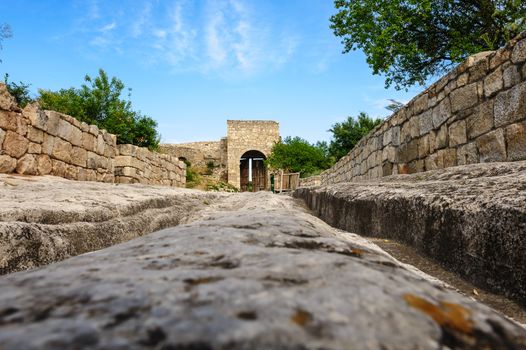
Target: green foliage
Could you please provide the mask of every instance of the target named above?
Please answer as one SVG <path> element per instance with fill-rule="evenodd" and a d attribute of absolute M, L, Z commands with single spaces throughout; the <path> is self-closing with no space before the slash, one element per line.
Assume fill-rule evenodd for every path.
<path fill-rule="evenodd" d="M 344 53 L 357 49 L 362 49 L 374 74 L 386 74 L 386 87 L 394 84 L 397 89 L 406 88 L 417 83 L 422 84 L 431 76 L 441 74 L 470 55 L 483 51 L 497 49 L 526 28 L 526 2 L 519 0 L 473 0 L 469 1 L 445 0 L 335 0 L 334 4 L 338 12 L 331 17 L 331 28 L 336 36 L 341 37 L 344 45 Z"/>
<path fill-rule="evenodd" d="M 365 136 L 373 129 L 383 121 L 380 119 L 371 119 L 366 113 L 361 112 L 356 120 L 350 115 L 347 120 L 341 123 L 335 123 L 329 131 L 333 133 L 333 138 L 329 146 L 328 151 L 329 155 L 338 160 L 347 154 L 359 141 L 359 140 Z"/>
<path fill-rule="evenodd" d="M 198 173 L 190 166 L 187 166 L 186 171 L 186 186 L 187 188 L 191 188 L 195 187 L 198 183 L 200 179 L 200 177 Z"/>
<path fill-rule="evenodd" d="M 19 84 L 12 82 L 8 82 L 9 75 L 6 73 L 4 77 L 4 82 L 9 92 L 15 99 L 17 103 L 20 107 L 24 108 L 28 103 L 33 102 L 33 100 L 30 96 L 29 89 L 30 84 L 24 84 L 23 82 L 19 82 Z"/>
<path fill-rule="evenodd" d="M 131 101 L 120 98 L 125 86 L 116 76 L 109 79 L 104 70 L 100 69 L 98 77 L 92 78 L 86 74 L 85 80 L 87 84 L 83 84 L 80 89 L 72 88 L 57 91 L 39 90 L 39 102 L 43 108 L 65 113 L 89 124 L 93 124 L 110 132 L 117 135 L 117 142 L 121 144 L 132 144 L 143 147 L 147 147 L 152 150 L 156 150 L 159 146 L 160 138 L 156 129 L 157 125 L 156 121 L 132 109 Z M 130 89 L 128 89 L 128 99 L 130 96 Z"/>
<path fill-rule="evenodd" d="M 220 181 L 220 182 L 206 185 L 206 189 L 207 191 L 224 192 L 239 192 L 239 189 L 231 184 Z"/>
<path fill-rule="evenodd" d="M 265 162 L 271 169 L 281 169 L 292 172 L 301 172 L 301 176 L 305 177 L 311 174 L 330 167 L 332 163 L 325 155 L 322 147 L 318 147 L 299 137 L 288 137 L 283 140 L 283 142 L 274 143 L 271 154 Z"/>

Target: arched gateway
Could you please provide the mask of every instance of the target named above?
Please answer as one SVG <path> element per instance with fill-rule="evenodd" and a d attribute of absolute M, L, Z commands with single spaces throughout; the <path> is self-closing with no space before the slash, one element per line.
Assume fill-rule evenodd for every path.
<path fill-rule="evenodd" d="M 244 192 L 245 191 L 255 192 L 265 190 L 267 189 L 267 171 L 264 162 L 266 158 L 264 154 L 256 150 L 251 150 L 243 154 L 240 159 L 240 190 Z"/>

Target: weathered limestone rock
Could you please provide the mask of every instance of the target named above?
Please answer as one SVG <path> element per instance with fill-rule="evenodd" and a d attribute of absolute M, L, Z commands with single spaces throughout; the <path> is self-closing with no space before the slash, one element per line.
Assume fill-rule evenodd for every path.
<path fill-rule="evenodd" d="M 17 161 L 16 159 L 9 156 L 0 154 L 0 173 L 10 173 L 14 171 L 16 167 Z"/>
<path fill-rule="evenodd" d="M 484 80 L 484 94 L 487 99 L 489 97 L 501 90 L 503 86 L 503 75 L 501 69 L 497 69 L 492 73 L 487 76 Z"/>
<path fill-rule="evenodd" d="M 26 153 L 28 148 L 29 142 L 26 138 L 12 131 L 8 130 L 4 138 L 3 147 L 3 151 L 8 155 L 15 158 L 19 158 Z"/>
<path fill-rule="evenodd" d="M 518 63 L 526 61 L 526 39 L 523 39 L 515 45 L 511 55 L 511 61 L 514 63 Z"/>
<path fill-rule="evenodd" d="M 296 206 L 291 198 L 262 193 L 229 195 L 219 208 L 213 205 L 191 224 L 165 230 L 104 250 L 70 259 L 43 269 L 2 277 L 0 285 L 0 341 L 6 350 L 23 348 L 54 349 L 70 349 L 84 346 L 93 349 L 342 349 L 396 349 L 485 348 L 521 347 L 526 341 L 526 331 L 488 308 L 458 294 L 402 265 L 360 237 L 332 229 Z"/>
<path fill-rule="evenodd" d="M 467 142 L 466 124 L 466 120 L 461 120 L 452 124 L 449 128 L 449 146 L 452 147 L 459 145 L 461 145 Z"/>
<path fill-rule="evenodd" d="M 475 106 L 478 102 L 477 83 L 473 83 L 466 86 L 457 89 L 451 92 L 450 96 L 451 102 L 452 112 L 456 112 Z"/>
<path fill-rule="evenodd" d="M 475 138 L 489 131 L 493 128 L 494 117 L 493 116 L 493 109 L 494 107 L 493 100 L 488 100 L 476 108 L 474 113 L 470 116 L 466 118 L 466 126 L 467 136 L 470 140 Z"/>
<path fill-rule="evenodd" d="M 5 84 L 1 83 L 0 84 L 0 109 L 7 110 L 7 111 L 12 110 L 18 108 L 16 101 L 13 96 L 10 95 Z"/>
<path fill-rule="evenodd" d="M 306 203 L 319 216 L 331 225 L 363 235 L 394 239 L 413 246 L 423 253 L 440 262 L 443 266 L 456 272 L 477 285 L 503 293 L 519 301 L 522 305 L 526 305 L 526 277 L 525 262 L 526 240 L 523 233 L 526 222 L 526 193 L 523 189 L 526 178 L 526 161 L 507 163 L 475 164 L 412 175 L 385 177 L 378 181 L 344 183 L 316 188 L 298 189 L 295 196 L 305 199 Z"/>
<path fill-rule="evenodd" d="M 178 189 L 136 185 L 132 186 L 72 181 L 53 176 L 34 177 L 32 178 L 0 174 L 0 271 L 0 275 L 10 272 L 34 267 L 61 260 L 67 257 L 103 248 L 172 225 L 176 225 L 204 206 L 203 202 L 212 203 L 223 196 L 223 194 Z M 80 176 L 80 169 L 42 155 L 36 161 L 39 174 L 57 173 L 61 176 Z M 94 180 L 97 175 L 86 171 L 82 176 Z M 0 155 L 1 165 L 7 164 Z M 21 197 L 29 200 L 20 201 Z"/>
<path fill-rule="evenodd" d="M 522 118 L 526 115 L 526 81 L 515 86 L 509 90 L 501 93 L 495 98 L 494 112 L 495 126 L 498 127 L 505 125 Z"/>
<path fill-rule="evenodd" d="M 520 83 L 521 78 L 519 68 L 515 65 L 511 65 L 505 69 L 503 73 L 503 77 L 504 87 L 508 88 L 517 84 Z"/>
<path fill-rule="evenodd" d="M 506 160 L 506 147 L 505 142 L 504 133 L 502 129 L 498 129 L 481 136 L 476 140 L 477 146 L 479 153 L 481 162 L 497 162 Z"/>
<path fill-rule="evenodd" d="M 67 163 L 71 162 L 72 150 L 72 145 L 68 142 L 56 137 L 54 140 L 53 150 L 52 152 L 52 156 L 57 159 L 63 161 Z"/>
<path fill-rule="evenodd" d="M 16 113 L 12 112 L 4 111 L 0 110 L 0 129 L 15 131 L 16 131 L 17 127 L 17 123 L 16 119 L 17 119 Z"/>
<path fill-rule="evenodd" d="M 52 169 L 52 164 L 51 160 L 49 156 L 45 154 L 42 154 L 37 156 L 37 166 L 38 174 L 41 175 L 47 175 L 51 173 Z"/>
<path fill-rule="evenodd" d="M 506 128 L 507 153 L 509 161 L 521 160 L 526 158 L 526 122 L 521 123 L 513 124 Z"/>
<path fill-rule="evenodd" d="M 445 121 L 451 117 L 451 106 L 449 98 L 445 98 L 445 99 L 441 101 L 439 105 L 433 109 L 433 124 L 434 128 L 437 128 L 441 126 Z"/>
<path fill-rule="evenodd" d="M 18 160 L 16 168 L 16 172 L 19 174 L 32 175 L 37 175 L 37 162 L 35 156 L 32 154 L 27 154 Z"/>

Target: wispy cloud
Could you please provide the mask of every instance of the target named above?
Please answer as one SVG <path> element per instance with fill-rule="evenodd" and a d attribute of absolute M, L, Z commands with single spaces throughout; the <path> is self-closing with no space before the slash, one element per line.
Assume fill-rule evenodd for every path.
<path fill-rule="evenodd" d="M 193 71 L 205 75 L 213 75 L 226 78 L 241 78 L 279 69 L 288 62 L 296 52 L 299 40 L 296 35 L 274 25 L 270 20 L 261 18 L 253 2 L 245 0 L 208 0 L 198 3 L 188 0 L 179 0 L 169 3 L 152 0 L 143 0 L 138 12 L 112 4 L 95 0 L 87 0 L 84 16 L 78 20 L 76 32 L 81 34 L 93 49 L 120 52 L 128 52 L 151 64 L 168 64 L 174 72 Z"/>

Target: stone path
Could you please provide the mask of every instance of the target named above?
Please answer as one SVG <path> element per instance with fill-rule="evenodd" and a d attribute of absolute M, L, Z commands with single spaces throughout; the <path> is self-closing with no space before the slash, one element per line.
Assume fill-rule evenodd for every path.
<path fill-rule="evenodd" d="M 0 344 L 3 349 L 302 349 L 526 349 L 526 330 L 487 307 L 455 292 L 402 265 L 374 245 L 359 236 L 334 229 L 307 213 L 293 198 L 261 193 L 229 195 L 192 215 L 190 223 L 156 232 L 109 248 L 75 257 L 36 270 L 16 273 L 0 277 Z"/>

